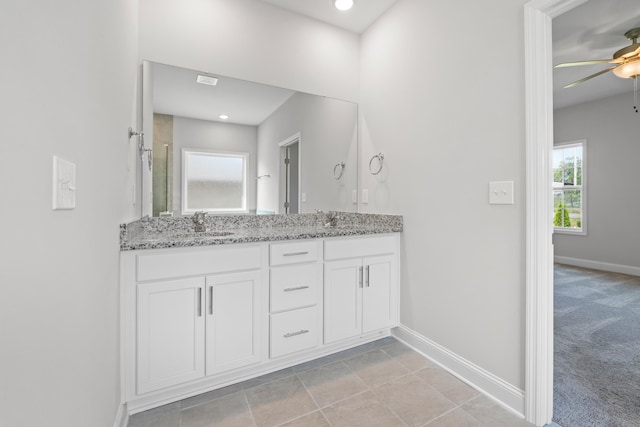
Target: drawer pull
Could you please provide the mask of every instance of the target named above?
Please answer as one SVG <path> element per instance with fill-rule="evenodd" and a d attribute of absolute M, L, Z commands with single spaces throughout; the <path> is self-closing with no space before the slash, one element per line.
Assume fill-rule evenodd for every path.
<path fill-rule="evenodd" d="M 300 290 L 307 289 L 311 287 L 308 285 L 304 285 L 302 286 L 287 288 L 284 289 L 284 292 L 288 292 Z"/>
<path fill-rule="evenodd" d="M 304 334 L 309 333 L 309 330 L 303 330 L 305 329 L 295 332 L 291 332 L 284 335 L 284 338 L 288 338 Z"/>
<path fill-rule="evenodd" d="M 200 317 L 202 316 L 202 288 L 199 287 L 198 289 L 197 296 L 197 316 Z"/>
<path fill-rule="evenodd" d="M 287 257 L 292 256 L 296 256 L 305 255 L 309 254 L 309 251 L 302 251 L 298 252 L 284 253 L 283 256 Z"/>

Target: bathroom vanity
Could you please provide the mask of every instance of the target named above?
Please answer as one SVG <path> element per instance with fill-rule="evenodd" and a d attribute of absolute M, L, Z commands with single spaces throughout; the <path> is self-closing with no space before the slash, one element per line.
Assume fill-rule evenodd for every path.
<path fill-rule="evenodd" d="M 403 218 L 398 216 L 340 213 L 339 226 L 324 225 L 324 214 L 207 217 L 207 232 L 195 233 L 189 227 L 190 218 L 145 218 L 121 227 L 122 379 L 129 412 L 134 413 L 288 367 L 387 336 L 398 323 L 400 236 Z"/>

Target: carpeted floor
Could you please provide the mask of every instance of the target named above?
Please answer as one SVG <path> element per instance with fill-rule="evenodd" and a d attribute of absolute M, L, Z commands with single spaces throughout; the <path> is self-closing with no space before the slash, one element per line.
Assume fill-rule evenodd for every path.
<path fill-rule="evenodd" d="M 554 284 L 555 289 L 554 366 L 554 421 L 564 427 L 640 427 L 640 277 L 630 276 L 556 264 Z"/>

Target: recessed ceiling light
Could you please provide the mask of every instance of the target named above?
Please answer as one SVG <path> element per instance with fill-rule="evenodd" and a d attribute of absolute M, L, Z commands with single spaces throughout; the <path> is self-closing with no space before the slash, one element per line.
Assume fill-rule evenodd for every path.
<path fill-rule="evenodd" d="M 354 1 L 352 0 L 334 0 L 334 4 L 337 9 L 343 11 L 349 10 L 353 7 Z"/>
<path fill-rule="evenodd" d="M 223 120 L 227 120 L 229 117 L 229 116 L 225 114 L 221 114 L 220 113 L 219 118 Z"/>
<path fill-rule="evenodd" d="M 198 74 L 197 77 L 196 81 L 199 83 L 207 85 L 213 86 L 217 85 L 219 79 L 211 76 L 202 75 Z"/>

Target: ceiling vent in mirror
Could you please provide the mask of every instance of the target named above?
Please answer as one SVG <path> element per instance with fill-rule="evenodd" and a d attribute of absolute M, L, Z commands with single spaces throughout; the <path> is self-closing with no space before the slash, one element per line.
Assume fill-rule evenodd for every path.
<path fill-rule="evenodd" d="M 343 11 L 349 10 L 353 7 L 354 1 L 352 0 L 334 0 L 334 4 L 337 9 Z"/>
<path fill-rule="evenodd" d="M 199 83 L 207 85 L 213 86 L 217 85 L 218 81 L 218 78 L 209 76 L 203 75 L 198 74 L 197 77 L 196 81 Z"/>

